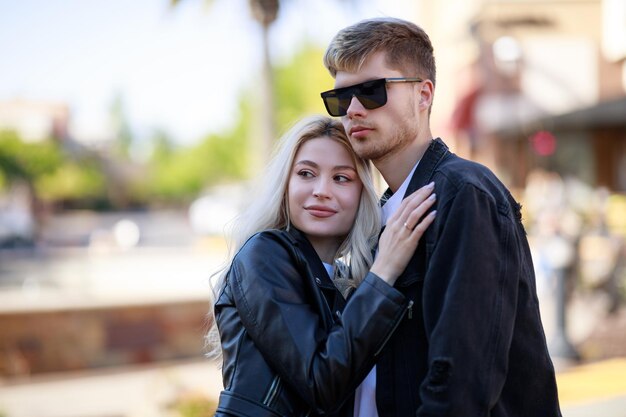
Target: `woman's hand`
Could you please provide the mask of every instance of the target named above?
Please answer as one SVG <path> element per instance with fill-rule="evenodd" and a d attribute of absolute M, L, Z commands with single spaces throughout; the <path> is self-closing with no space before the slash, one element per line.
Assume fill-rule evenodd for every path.
<path fill-rule="evenodd" d="M 435 218 L 436 210 L 423 217 L 436 200 L 436 196 L 433 192 L 435 183 L 431 183 L 421 188 L 403 200 L 399 208 L 388 220 L 384 231 L 380 236 L 377 256 L 370 270 L 392 286 L 406 267 L 417 246 L 422 235 Z"/>

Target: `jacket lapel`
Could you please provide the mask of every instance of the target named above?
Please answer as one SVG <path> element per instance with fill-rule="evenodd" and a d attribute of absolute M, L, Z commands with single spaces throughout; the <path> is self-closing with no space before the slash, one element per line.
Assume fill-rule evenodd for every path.
<path fill-rule="evenodd" d="M 437 138 L 432 140 L 427 150 L 420 161 L 411 179 L 406 192 L 403 198 L 405 198 L 412 193 L 430 182 L 434 174 L 435 170 L 442 158 L 446 156 L 449 151 L 447 145 L 439 138 Z"/>
<path fill-rule="evenodd" d="M 292 225 L 290 225 L 288 233 L 293 240 L 295 245 L 298 247 L 304 256 L 308 267 L 316 280 L 317 285 L 326 289 L 336 289 L 322 262 L 309 241 L 304 234 Z M 317 282 L 318 278 L 321 282 Z"/>

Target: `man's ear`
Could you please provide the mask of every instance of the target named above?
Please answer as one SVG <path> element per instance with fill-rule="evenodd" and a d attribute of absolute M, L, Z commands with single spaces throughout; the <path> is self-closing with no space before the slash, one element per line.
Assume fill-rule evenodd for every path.
<path fill-rule="evenodd" d="M 434 86 L 431 80 L 426 79 L 420 85 L 419 91 L 420 99 L 419 97 L 420 108 L 426 108 L 426 109 L 430 107 L 432 103 L 434 92 Z"/>

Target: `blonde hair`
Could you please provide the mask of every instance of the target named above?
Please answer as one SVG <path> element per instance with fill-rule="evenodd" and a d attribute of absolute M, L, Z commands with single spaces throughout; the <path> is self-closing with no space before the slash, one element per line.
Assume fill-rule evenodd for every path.
<path fill-rule="evenodd" d="M 387 63 L 391 68 L 403 72 L 405 76 L 415 77 L 417 76 L 431 80 L 434 86 L 436 81 L 436 68 L 433 48 L 429 37 L 423 29 L 413 23 L 401 19 L 385 17 L 363 20 L 338 32 L 326 50 L 323 63 L 334 79 L 338 71 L 354 72 L 359 70 L 367 59 L 375 53 L 385 51 Z"/>
<path fill-rule="evenodd" d="M 295 157 L 302 144 L 309 140 L 322 137 L 337 141 L 349 151 L 363 186 L 354 224 L 350 232 L 339 248 L 335 256 L 335 260 L 341 259 L 347 268 L 336 267 L 334 277 L 337 286 L 357 286 L 365 277 L 373 260 L 372 248 L 380 230 L 380 214 L 377 194 L 372 180 L 370 163 L 356 155 L 347 137 L 340 121 L 326 116 L 317 115 L 304 118 L 297 122 L 279 141 L 272 158 L 258 187 L 259 191 L 251 203 L 236 219 L 232 230 L 229 248 L 229 259 L 225 266 L 214 275 L 215 280 L 212 285 L 214 298 L 219 294 L 235 254 L 251 236 L 261 231 L 269 229 L 290 229 L 288 200 L 287 196 L 289 179 Z M 206 339 L 210 349 L 209 356 L 219 357 L 221 352 L 216 325 L 213 321 Z"/>

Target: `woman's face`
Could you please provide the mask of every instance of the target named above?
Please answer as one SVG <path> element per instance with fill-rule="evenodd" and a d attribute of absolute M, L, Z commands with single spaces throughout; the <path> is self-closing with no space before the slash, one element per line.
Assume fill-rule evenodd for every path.
<path fill-rule="evenodd" d="M 307 141 L 301 145 L 295 156 L 288 183 L 288 198 L 290 219 L 293 225 L 307 235 L 312 243 L 332 244 L 338 247 L 348 234 L 354 222 L 359 204 L 362 190 L 362 184 L 350 153 L 342 144 L 328 137 L 318 137 Z"/>

